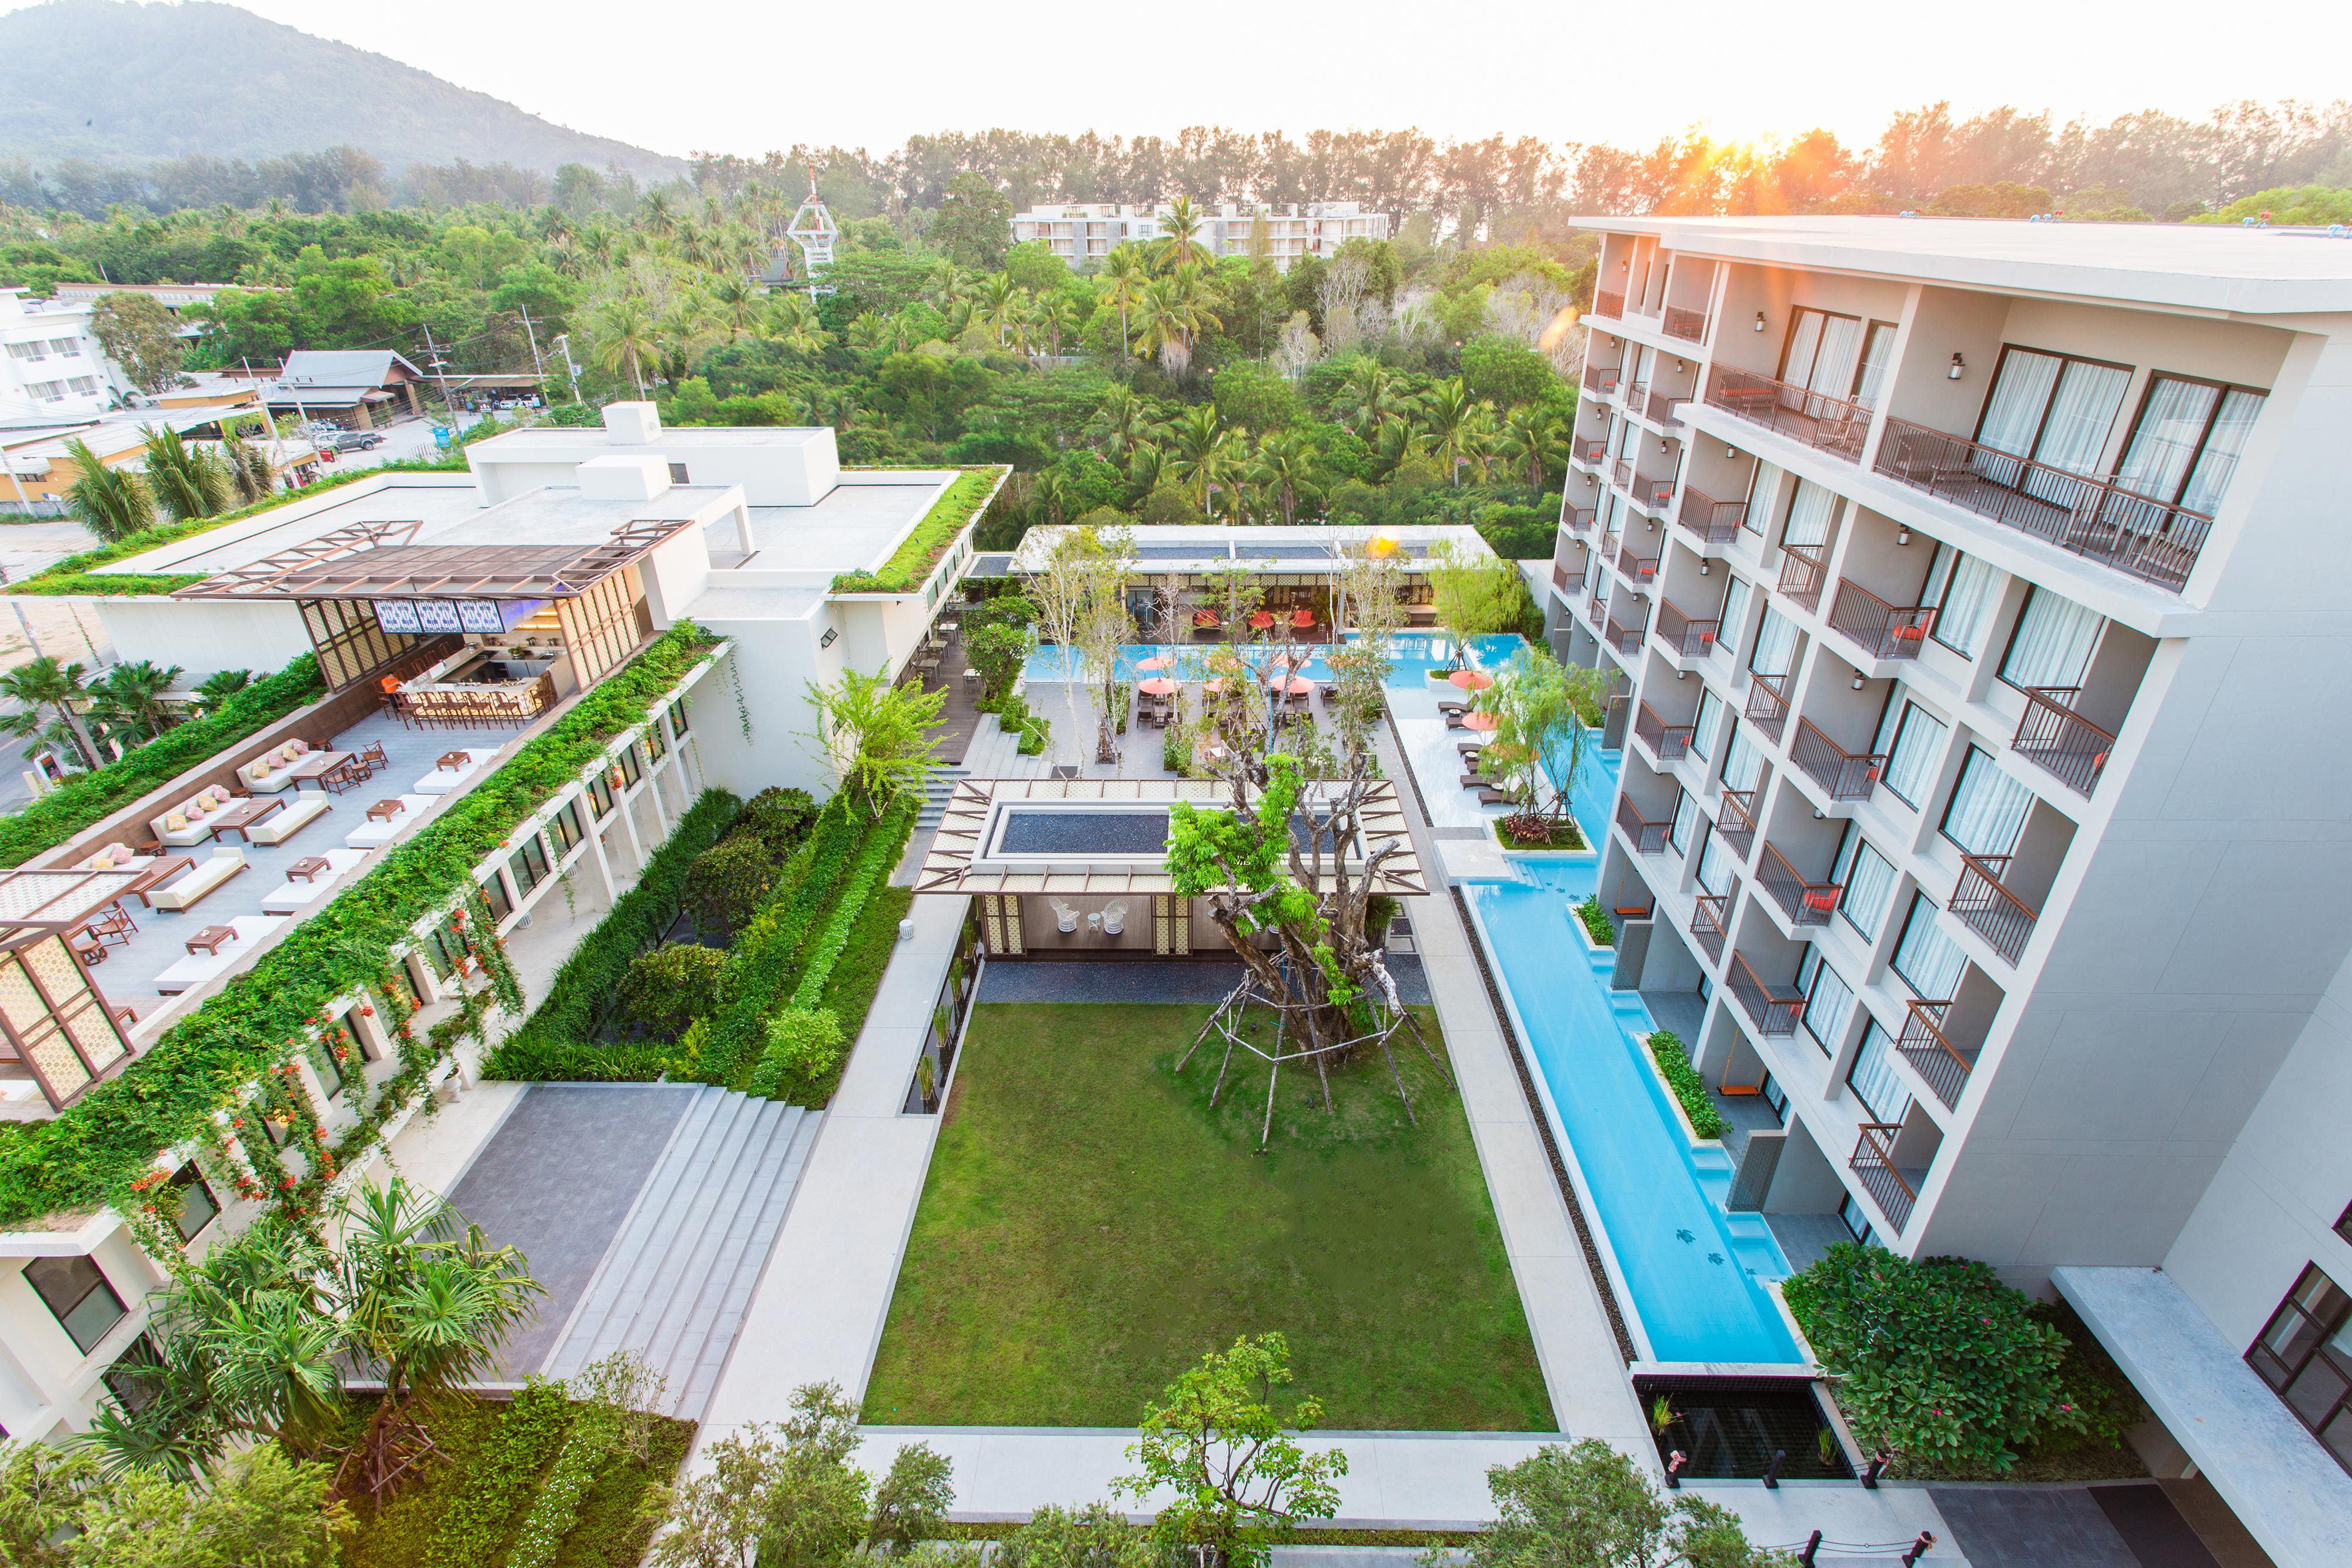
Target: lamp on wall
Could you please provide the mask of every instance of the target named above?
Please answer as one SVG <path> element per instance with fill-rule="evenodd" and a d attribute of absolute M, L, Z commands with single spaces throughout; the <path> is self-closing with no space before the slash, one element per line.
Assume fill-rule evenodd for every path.
<path fill-rule="evenodd" d="M 1911 541 L 1911 531 L 1906 525 L 1898 525 L 1898 531 L 1897 541 L 1898 546 L 1907 546 Z"/>
<path fill-rule="evenodd" d="M 838 633 L 837 628 L 829 627 L 820 639 L 820 648 L 829 647 L 836 640 Z"/>
<path fill-rule="evenodd" d="M 1753 329 L 1758 334 L 1766 331 L 1766 319 L 1763 310 L 1759 310 L 1755 315 Z"/>
<path fill-rule="evenodd" d="M 1957 350 L 1952 353 L 1950 363 L 1948 370 L 1948 379 L 1956 382 L 1962 380 L 1966 364 L 1962 353 Z"/>
<path fill-rule="evenodd" d="M 1858 670 L 1853 675 L 1851 682 L 1851 688 L 1858 692 L 1864 689 L 1864 677 Z"/>
<path fill-rule="evenodd" d="M 1709 563 L 1706 559 L 1702 559 L 1699 569 L 1699 574 L 1704 577 L 1709 574 Z"/>

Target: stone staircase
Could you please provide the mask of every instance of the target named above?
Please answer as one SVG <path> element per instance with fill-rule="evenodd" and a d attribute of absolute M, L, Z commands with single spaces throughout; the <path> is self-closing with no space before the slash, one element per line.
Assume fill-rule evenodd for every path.
<path fill-rule="evenodd" d="M 967 767 L 941 767 L 933 770 L 927 782 L 927 799 L 916 821 L 915 832 L 919 839 L 936 829 L 943 814 L 944 808 L 959 781 L 970 776 Z"/>
<path fill-rule="evenodd" d="M 615 1350 L 635 1349 L 667 1377 L 672 1414 L 698 1420 L 731 1348 L 820 1125 L 821 1113 L 707 1086 L 699 1091 L 598 1267 L 543 1372 L 562 1378 Z"/>

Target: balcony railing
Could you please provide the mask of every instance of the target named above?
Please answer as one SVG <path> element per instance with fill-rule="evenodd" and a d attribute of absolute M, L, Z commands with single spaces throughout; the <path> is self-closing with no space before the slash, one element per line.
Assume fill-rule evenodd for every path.
<path fill-rule="evenodd" d="M 2015 752 L 2039 765 L 2082 795 L 2089 796 L 2113 751 L 2116 737 L 2073 712 L 2071 705 L 2080 695 L 2077 687 L 2022 688 L 2027 704 L 2011 745 Z"/>
<path fill-rule="evenodd" d="M 1647 397 L 1646 414 L 1651 423 L 1680 430 L 1682 422 L 1672 413 L 1672 405 L 1676 402 L 1688 400 L 1668 392 L 1652 391 Z"/>
<path fill-rule="evenodd" d="M 1594 315 L 1603 317 L 1620 319 L 1623 316 L 1625 298 L 1622 291 L 1597 290 L 1594 302 Z"/>
<path fill-rule="evenodd" d="M 1657 631 L 1662 639 L 1679 654 L 1685 657 L 1705 656 L 1713 651 L 1720 628 L 1719 619 L 1696 620 L 1689 617 L 1668 600 L 1662 600 L 1657 612 Z"/>
<path fill-rule="evenodd" d="M 1586 620 L 1597 631 L 1604 625 L 1607 621 L 1604 593 L 1597 587 L 1588 591 L 1584 605 Z"/>
<path fill-rule="evenodd" d="M 2108 480 L 2078 475 L 1908 422 L 1890 419 L 1874 462 L 1874 471 L 1965 509 L 2175 592 L 2184 587 L 2211 528 L 2211 517 L 2133 493 Z"/>
<path fill-rule="evenodd" d="M 1825 546 L 1806 547 L 1784 543 L 1781 548 L 1782 555 L 1780 577 L 1777 588 L 1782 595 L 1809 611 L 1817 611 L 1822 589 L 1826 580 Z"/>
<path fill-rule="evenodd" d="M 1612 466 L 1612 480 L 1618 487 L 1631 490 L 1633 476 L 1633 465 L 1631 459 L 1622 457 L 1615 460 Z"/>
<path fill-rule="evenodd" d="M 1602 392 L 1604 380 L 1614 378 L 1618 372 L 1616 368 L 1595 363 L 1587 365 L 1581 376 L 1581 384 L 1584 389 L 1596 392 Z"/>
<path fill-rule="evenodd" d="M 1803 877 L 1774 845 L 1767 841 L 1756 872 L 1758 884 L 1778 904 L 1794 926 L 1825 925 L 1835 909 L 1843 891 L 1841 883 L 1811 882 Z"/>
<path fill-rule="evenodd" d="M 1946 908 L 1985 940 L 1994 952 L 2014 967 L 2038 919 L 2038 912 L 2000 883 L 2000 878 L 2011 857 L 1962 854 L 1962 871 Z"/>
<path fill-rule="evenodd" d="M 1560 522 L 1561 527 L 1571 535 L 1580 536 L 1589 531 L 1596 519 L 1597 509 L 1593 507 L 1563 507 Z"/>
<path fill-rule="evenodd" d="M 1694 938 L 1713 962 L 1720 962 L 1727 937 L 1728 895 L 1702 894 L 1696 897 L 1694 912 L 1689 929 Z"/>
<path fill-rule="evenodd" d="M 1647 382 L 1629 382 L 1623 387 L 1623 405 L 1630 413 L 1642 412 L 1647 397 L 1648 386 Z"/>
<path fill-rule="evenodd" d="M 1790 758 L 1834 800 L 1862 800 L 1870 797 L 1887 760 L 1884 754 L 1853 754 L 1839 747 L 1808 719 L 1801 718 L 1790 751 Z"/>
<path fill-rule="evenodd" d="M 1894 1142 L 1903 1130 L 1898 1124 L 1865 1123 L 1860 1125 L 1857 1144 L 1849 1163 L 1895 1232 L 1899 1233 L 1906 1224 L 1917 1196 L 1910 1182 L 1893 1164 Z"/>
<path fill-rule="evenodd" d="M 1648 510 L 1664 514 L 1669 508 L 1676 482 L 1672 478 L 1638 478 L 1632 491 L 1637 503 L 1645 506 Z"/>
<path fill-rule="evenodd" d="M 1793 1034 L 1804 1004 L 1804 996 L 1790 984 L 1767 984 L 1757 975 L 1744 954 L 1734 953 L 1727 974 L 1727 982 L 1736 998 L 1759 1033 L 1769 1037 Z"/>
<path fill-rule="evenodd" d="M 1629 625 L 1611 616 L 1606 622 L 1604 640 L 1608 645 L 1622 655 L 1630 656 L 1637 652 L 1646 630 L 1646 616 L 1638 618 Z"/>
<path fill-rule="evenodd" d="M 1662 853 L 1668 846 L 1671 820 L 1653 821 L 1643 819 L 1631 799 L 1620 793 L 1615 815 L 1616 821 L 1639 853 Z"/>
<path fill-rule="evenodd" d="M 1670 725 L 1645 700 L 1638 705 L 1633 727 L 1635 734 L 1662 763 L 1677 760 L 1687 754 L 1695 736 L 1695 725 Z"/>
<path fill-rule="evenodd" d="M 1872 414 L 1865 405 L 1816 392 L 1762 375 L 1719 365 L 1713 368 L 1706 402 L 1789 437 L 1854 463 L 1859 461 Z"/>
<path fill-rule="evenodd" d="M 1749 690 L 1745 713 L 1746 716 L 1777 744 L 1781 740 L 1790 709 L 1788 689 L 1791 676 L 1784 674 L 1774 675 L 1751 671 Z"/>
<path fill-rule="evenodd" d="M 1719 502 L 1686 486 L 1680 513 L 1680 522 L 1711 546 L 1727 544 L 1736 538 L 1743 525 L 1747 511 L 1747 502 Z"/>
<path fill-rule="evenodd" d="M 1654 581 L 1661 559 L 1658 555 L 1642 555 L 1631 541 L 1621 539 L 1613 563 L 1617 570 L 1629 580 L 1638 585 L 1647 585 Z"/>
<path fill-rule="evenodd" d="M 1663 329 L 1664 334 L 1694 342 L 1703 341 L 1706 320 L 1705 312 L 1669 306 L 1664 311 Z"/>
<path fill-rule="evenodd" d="M 1716 836 L 1730 846 L 1738 856 L 1745 860 L 1752 847 L 1757 831 L 1754 815 L 1760 792 L 1726 790 L 1721 797 L 1715 826 Z"/>
<path fill-rule="evenodd" d="M 1937 613 L 1934 606 L 1894 606 L 1848 579 L 1841 579 L 1829 617 L 1830 627 L 1850 640 L 1869 655 L 1879 660 L 1916 660 Z"/>
<path fill-rule="evenodd" d="M 1940 1029 L 1952 1002 L 1912 1000 L 1896 1048 L 1948 1109 L 1955 1108 L 1973 1067 L 1973 1057 L 1956 1048 Z"/>
<path fill-rule="evenodd" d="M 1552 583 L 1556 590 L 1564 591 L 1569 589 L 1570 579 L 1570 572 L 1565 564 L 1555 562 L 1552 569 L 1551 577 Z"/>
<path fill-rule="evenodd" d="M 1586 468 L 1600 469 L 1606 458 L 1606 441 L 1580 441 L 1571 445 L 1571 459 Z"/>

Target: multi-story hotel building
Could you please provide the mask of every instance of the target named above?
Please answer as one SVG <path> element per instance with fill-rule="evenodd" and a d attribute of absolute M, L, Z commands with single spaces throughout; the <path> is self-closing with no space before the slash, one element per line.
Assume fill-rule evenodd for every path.
<path fill-rule="evenodd" d="M 1616 977 L 1698 1023 L 1693 1051 L 1710 1085 L 1759 1086 L 1783 1124 L 1751 1141 L 1730 1200 L 1775 1218 L 1838 1214 L 1852 1232 L 1906 1255 L 1965 1254 L 2069 1299 L 2147 1396 L 2161 1427 L 2138 1435 L 2158 1469 L 2199 1466 L 2279 1563 L 2343 1561 L 2352 1498 L 2352 1145 L 2341 1124 L 2352 1099 L 2352 822 L 2338 779 L 2352 753 L 2336 707 L 2351 683 L 2352 245 L 2288 232 L 1918 220 L 1605 219 L 1598 285 L 1547 622 L 1563 659 L 1622 674 L 1607 740 L 1625 749 L 1599 886 L 1628 919 Z"/>
<path fill-rule="evenodd" d="M 1267 226 L 1267 255 L 1282 271 L 1303 255 L 1328 258 L 1348 238 L 1387 239 L 1391 231 L 1388 213 L 1362 210 L 1356 202 L 1326 202 L 1282 206 L 1267 204 L 1225 204 L 1200 209 L 1204 223 L 1196 238 L 1214 257 L 1246 256 L 1253 225 L 1262 214 Z M 1099 262 L 1122 243 L 1148 243 L 1161 236 L 1170 204 L 1142 205 L 1079 203 L 1036 208 L 1014 215 L 1012 222 L 1014 244 L 1043 240 L 1075 270 Z"/>

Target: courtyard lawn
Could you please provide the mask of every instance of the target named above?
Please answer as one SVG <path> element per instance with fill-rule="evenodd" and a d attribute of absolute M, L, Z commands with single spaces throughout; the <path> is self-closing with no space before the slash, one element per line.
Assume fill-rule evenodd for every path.
<path fill-rule="evenodd" d="M 1205 1044 L 1180 1078 L 1173 1066 L 1211 1010 L 1206 1006 L 991 1003 L 975 1010 L 866 1400 L 863 1418 L 876 1424 L 1129 1427 L 1174 1375 L 1241 1335 L 1277 1329 L 1289 1338 L 1299 1390 L 1320 1397 L 1331 1429 L 1552 1430 L 1553 1417 L 1459 1097 L 1408 1036 L 1396 1050 L 1420 1122 L 1409 1126 L 1377 1051 L 1332 1073 L 1337 1115 L 1327 1113 L 1311 1066 L 1286 1066 L 1268 1153 L 1256 1153 L 1268 1070 L 1241 1051 L 1218 1106 L 1208 1107 L 1219 1051 Z M 1434 1014 L 1421 1009 L 1422 1026 L 1436 1042 Z"/>

